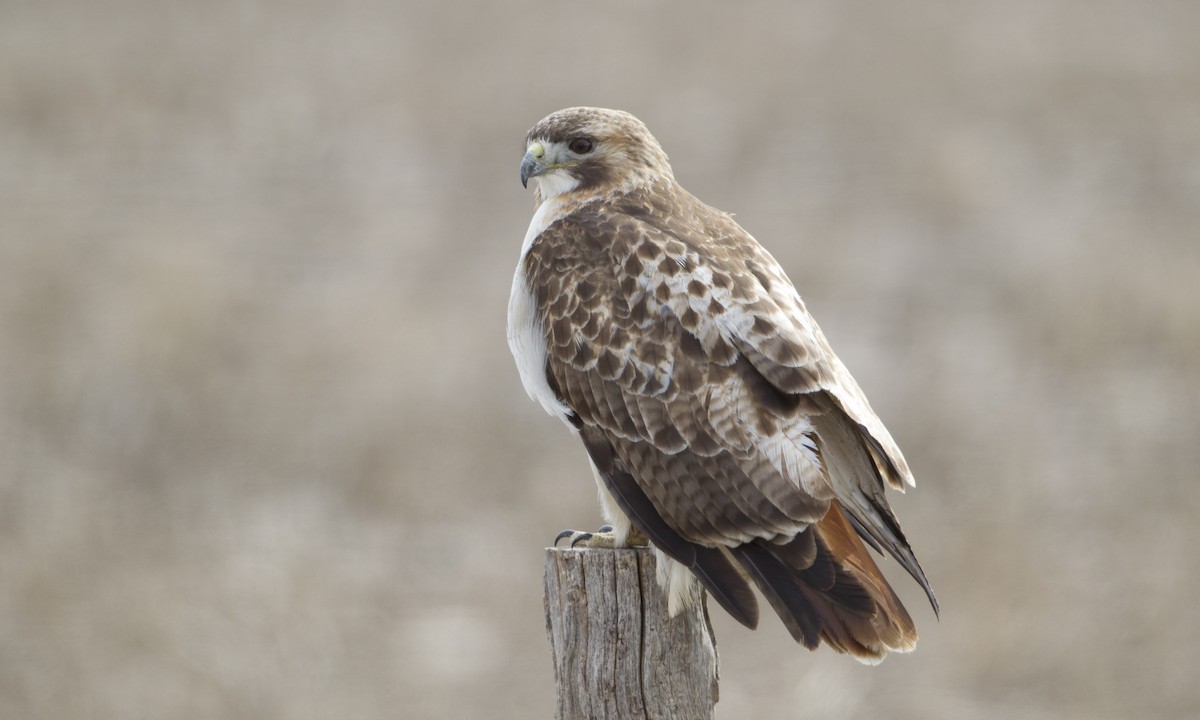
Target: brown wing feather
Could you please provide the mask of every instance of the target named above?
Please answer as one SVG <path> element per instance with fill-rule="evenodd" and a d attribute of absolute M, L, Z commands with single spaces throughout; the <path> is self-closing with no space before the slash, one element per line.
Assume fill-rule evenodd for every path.
<path fill-rule="evenodd" d="M 757 437 L 773 434 L 793 408 L 779 402 L 771 409 L 756 396 L 764 382 L 753 366 L 723 345 L 725 341 L 714 331 L 706 340 L 697 315 L 671 305 L 679 300 L 669 286 L 686 286 L 685 266 L 696 254 L 681 242 L 632 218 L 609 213 L 602 216 L 580 215 L 552 224 L 529 250 L 525 269 L 548 340 L 548 373 L 551 384 L 585 425 L 602 429 L 610 436 L 614 452 L 635 475 L 668 523 L 692 541 L 716 545 L 744 542 L 755 537 L 789 537 L 824 515 L 828 498 L 797 492 L 796 481 L 783 476 L 754 443 Z M 632 265 L 647 271 L 630 282 L 625 270 Z M 596 328 L 597 342 L 588 342 L 581 328 Z M 585 286 L 586 296 L 571 290 Z"/>

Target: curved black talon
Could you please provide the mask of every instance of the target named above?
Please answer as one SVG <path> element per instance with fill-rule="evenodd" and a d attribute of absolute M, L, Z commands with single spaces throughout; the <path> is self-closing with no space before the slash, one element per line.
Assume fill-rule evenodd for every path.
<path fill-rule="evenodd" d="M 604 524 L 599 527 L 597 532 L 602 533 L 609 533 L 614 531 L 613 525 L 609 524 Z"/>
<path fill-rule="evenodd" d="M 593 533 L 584 532 L 578 534 L 571 542 L 571 547 L 573 548 L 579 543 L 588 541 L 592 539 Z"/>
<path fill-rule="evenodd" d="M 576 531 L 569 529 L 565 529 L 556 536 L 554 540 L 553 546 L 557 547 L 560 540 L 564 538 L 569 537 L 575 535 Z"/>

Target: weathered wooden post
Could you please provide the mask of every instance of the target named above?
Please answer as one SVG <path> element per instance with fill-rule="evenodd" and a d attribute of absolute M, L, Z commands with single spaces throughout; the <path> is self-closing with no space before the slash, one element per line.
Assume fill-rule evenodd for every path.
<path fill-rule="evenodd" d="M 556 720 L 711 720 L 718 697 L 718 665 L 715 641 L 701 590 L 697 586 L 695 603 L 672 619 L 668 617 L 666 598 L 656 580 L 656 557 L 648 548 L 610 549 L 547 548 L 545 563 L 545 608 L 557 688 Z"/>

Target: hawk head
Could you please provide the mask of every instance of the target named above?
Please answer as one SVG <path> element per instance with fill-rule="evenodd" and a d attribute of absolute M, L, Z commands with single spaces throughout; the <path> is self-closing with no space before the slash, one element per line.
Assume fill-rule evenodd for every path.
<path fill-rule="evenodd" d="M 667 156 L 645 125 L 628 112 L 600 108 L 576 107 L 557 111 L 537 123 L 526 136 L 526 151 L 520 166 L 521 181 L 526 187 L 531 177 L 537 180 L 542 200 L 574 190 L 592 193 L 624 192 L 659 179 L 674 179 Z"/>

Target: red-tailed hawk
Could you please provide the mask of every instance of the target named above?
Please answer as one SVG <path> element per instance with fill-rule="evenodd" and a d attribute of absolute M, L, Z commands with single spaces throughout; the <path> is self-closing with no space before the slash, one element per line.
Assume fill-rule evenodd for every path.
<path fill-rule="evenodd" d="M 678 610 L 693 576 L 739 622 L 755 628 L 759 609 L 749 583 L 756 585 L 797 641 L 814 650 L 821 641 L 864 662 L 878 662 L 890 651 L 910 651 L 918 640 L 914 623 L 863 544 L 888 552 L 921 584 L 936 612 L 936 598 L 883 493 L 886 485 L 901 491 L 914 481 L 905 459 L 849 372 L 833 352 L 780 265 L 731 216 L 701 203 L 676 182 L 665 153 L 643 123 L 624 111 L 574 107 L 553 113 L 530 129 L 520 167 L 521 183 L 536 180 L 538 205 L 523 243 L 510 297 L 507 338 L 529 395 L 580 437 L 591 459 L 611 535 L 590 540 L 623 547 L 638 530 L 652 542 L 673 612 Z"/>

